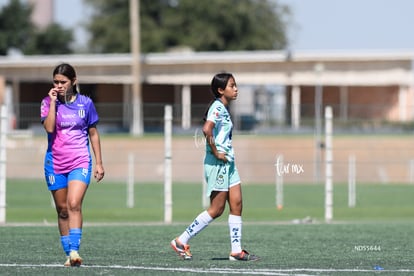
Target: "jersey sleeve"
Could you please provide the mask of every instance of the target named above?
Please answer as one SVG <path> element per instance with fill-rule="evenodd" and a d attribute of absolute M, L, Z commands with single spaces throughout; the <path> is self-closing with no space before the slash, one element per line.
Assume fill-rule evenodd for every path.
<path fill-rule="evenodd" d="M 218 105 L 214 102 L 209 109 L 206 120 L 214 122 L 216 124 L 220 121 L 222 117 L 221 114 L 223 111 L 223 107 L 219 105 Z"/>
<path fill-rule="evenodd" d="M 88 127 L 92 127 L 97 125 L 99 121 L 99 117 L 93 102 L 89 98 L 88 111 Z"/>
<path fill-rule="evenodd" d="M 42 100 L 41 104 L 40 111 L 41 122 L 43 123 L 46 118 L 48 115 L 50 107 L 50 99 L 49 97 L 46 97 Z"/>

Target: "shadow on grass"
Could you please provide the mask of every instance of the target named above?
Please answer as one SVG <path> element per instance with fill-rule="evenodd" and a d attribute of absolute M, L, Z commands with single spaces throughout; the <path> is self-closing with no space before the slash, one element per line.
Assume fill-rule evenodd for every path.
<path fill-rule="evenodd" d="M 229 258 L 227 257 L 214 257 L 216 258 L 212 258 L 211 260 L 220 261 L 229 261 Z"/>

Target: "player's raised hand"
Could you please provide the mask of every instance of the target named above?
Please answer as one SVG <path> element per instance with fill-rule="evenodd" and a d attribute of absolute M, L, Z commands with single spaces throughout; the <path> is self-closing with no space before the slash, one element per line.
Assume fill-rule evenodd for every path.
<path fill-rule="evenodd" d="M 51 88 L 48 94 L 50 98 L 52 101 L 56 101 L 58 93 L 58 89 L 54 88 Z"/>

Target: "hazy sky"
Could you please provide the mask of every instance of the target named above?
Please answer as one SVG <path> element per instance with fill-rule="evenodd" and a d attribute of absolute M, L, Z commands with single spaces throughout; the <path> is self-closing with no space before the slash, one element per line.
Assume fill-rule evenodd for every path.
<path fill-rule="evenodd" d="M 293 49 L 312 50 L 330 49 L 335 50 L 378 49 L 390 50 L 401 49 L 414 49 L 414 37 L 412 29 L 413 24 L 412 21 L 414 10 L 414 1 L 408 0 L 279 0 L 280 3 L 288 4 L 292 9 L 294 17 L 295 25 L 290 32 Z"/>

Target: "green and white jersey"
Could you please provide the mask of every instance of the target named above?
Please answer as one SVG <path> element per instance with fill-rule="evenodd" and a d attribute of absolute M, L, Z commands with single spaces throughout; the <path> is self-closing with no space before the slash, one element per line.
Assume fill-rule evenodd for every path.
<path fill-rule="evenodd" d="M 227 109 L 220 100 L 217 99 L 213 102 L 208 111 L 207 118 L 208 121 L 214 122 L 215 125 L 213 130 L 213 134 L 215 145 L 218 151 L 226 153 L 226 158 L 230 161 L 234 161 L 234 153 L 232 145 L 232 134 L 233 124 L 231 120 L 230 114 Z M 206 151 L 211 152 L 210 146 L 206 143 Z"/>

